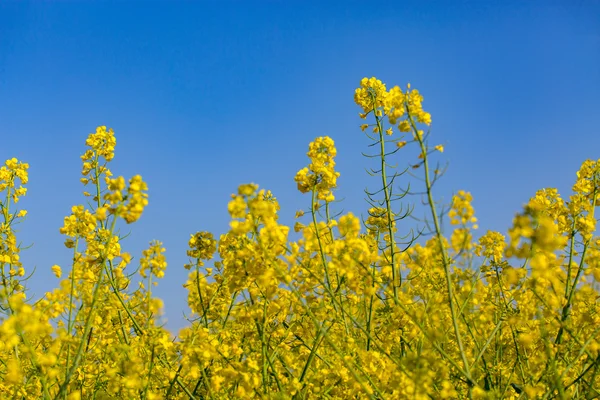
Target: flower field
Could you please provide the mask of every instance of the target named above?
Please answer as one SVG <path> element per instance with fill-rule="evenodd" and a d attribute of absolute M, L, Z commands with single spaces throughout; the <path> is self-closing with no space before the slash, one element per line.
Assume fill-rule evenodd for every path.
<path fill-rule="evenodd" d="M 360 127 L 369 146 L 366 159 L 376 186 L 369 188 L 363 216 L 335 213 L 337 177 L 335 140 L 319 136 L 308 147 L 309 164 L 301 167 L 294 178 L 307 210 L 297 212 L 294 227 L 279 224 L 279 205 L 275 194 L 254 184 L 241 184 L 227 206 L 231 219 L 229 231 L 219 237 L 203 231 L 192 234 L 189 240 L 187 298 L 194 319 L 175 336 L 158 323 L 163 303 L 151 293 L 167 267 L 163 245 L 155 240 L 134 264 L 122 228 L 140 219 L 148 200 L 148 186 L 139 174 L 127 180 L 110 169 L 117 141 L 113 130 L 102 126 L 88 136 L 81 156 L 83 195 L 59 229 L 72 256 L 72 264 L 51 267 L 61 284 L 36 302 L 24 295 L 31 272 L 20 262 L 21 247 L 16 228 L 28 215 L 17 203 L 27 193 L 28 164 L 16 159 L 7 160 L 0 170 L 1 211 L 0 254 L 2 286 L 0 293 L 0 399 L 432 399 L 600 399 L 600 238 L 596 236 L 595 208 L 600 204 L 600 161 L 585 160 L 575 176 L 572 192 L 563 198 L 553 187 L 539 190 L 516 215 L 508 232 L 480 232 L 470 192 L 458 190 L 449 205 L 437 201 L 434 185 L 444 172 L 435 162 L 445 150 L 430 133 L 431 115 L 422 108 L 423 96 L 415 88 L 388 87 L 376 78 L 363 78 L 353 97 L 364 122 Z M 411 200 L 421 198 L 428 217 L 411 233 Z M 406 183 L 410 174 L 423 184 L 418 198 Z M 404 171 L 394 166 L 408 164 Z"/>

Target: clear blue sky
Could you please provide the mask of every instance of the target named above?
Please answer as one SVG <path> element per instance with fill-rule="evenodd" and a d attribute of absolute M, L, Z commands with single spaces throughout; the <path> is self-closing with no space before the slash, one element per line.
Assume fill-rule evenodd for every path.
<path fill-rule="evenodd" d="M 338 146 L 339 198 L 346 198 L 339 208 L 359 214 L 365 208 L 363 187 L 375 184 L 363 170 L 369 164 L 360 154 L 368 143 L 359 128 L 358 110 L 352 95 L 362 76 L 376 76 L 392 86 L 410 83 L 425 95 L 424 108 L 433 114 L 432 140 L 447 147 L 441 160 L 451 163 L 437 193 L 446 199 L 457 189 L 471 190 L 482 233 L 489 229 L 505 231 L 524 202 L 540 187 L 557 187 L 567 198 L 579 164 L 587 158 L 600 159 L 600 1 L 549 1 L 329 2 L 325 1 L 219 2 L 0 2 L 0 160 L 15 157 L 31 163 L 29 192 L 20 205 L 29 210 L 28 220 L 18 227 L 23 245 L 34 244 L 21 255 L 27 270 L 38 268 L 29 285 L 37 297 L 57 283 L 49 268 L 55 263 L 67 267 L 71 254 L 58 230 L 73 204 L 83 204 L 80 158 L 86 136 L 100 124 L 115 128 L 118 144 L 112 171 L 127 178 L 139 172 L 150 186 L 150 204 L 122 246 L 138 257 L 151 239 L 164 241 L 170 266 L 156 293 L 165 300 L 169 328 L 182 327 L 187 294 L 181 287 L 188 273 L 183 268 L 189 234 L 204 229 L 220 235 L 228 228 L 227 200 L 240 183 L 255 182 L 273 191 L 281 203 L 282 222 L 292 223 L 295 210 L 306 207 L 310 199 L 296 191 L 293 174 L 307 164 L 307 145 L 315 136 L 330 135 Z M 397 161 L 402 165 L 415 158 L 406 151 Z"/>

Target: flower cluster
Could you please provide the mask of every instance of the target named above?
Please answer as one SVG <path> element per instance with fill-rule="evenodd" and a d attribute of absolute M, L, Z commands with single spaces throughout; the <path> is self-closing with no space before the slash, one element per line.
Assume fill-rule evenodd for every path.
<path fill-rule="evenodd" d="M 6 161 L 4 166 L 0 167 L 0 192 L 6 191 L 8 197 L 15 203 L 17 203 L 21 197 L 27 193 L 27 189 L 23 185 L 28 184 L 28 170 L 29 166 L 27 163 L 19 162 L 15 157 Z M 20 182 L 20 184 L 17 188 L 17 178 Z M 3 211 L 6 212 L 6 207 L 3 207 Z"/>
<path fill-rule="evenodd" d="M 340 174 L 334 170 L 335 164 L 334 159 L 337 153 L 333 140 L 328 137 L 319 137 L 309 144 L 309 151 L 307 154 L 311 161 L 308 167 L 302 169 L 296 174 L 295 181 L 297 182 L 298 190 L 304 193 L 312 191 L 316 193 L 318 199 L 330 202 L 335 199 L 332 191 L 337 185 L 337 179 Z"/>
<path fill-rule="evenodd" d="M 28 184 L 28 173 L 29 165 L 14 158 L 5 161 L 4 165 L 0 167 L 0 192 L 5 194 L 0 200 L 0 211 L 1 215 L 0 226 L 0 276 L 2 283 L 0 290 L 0 312 L 12 311 L 10 299 L 13 294 L 22 292 L 24 288 L 23 284 L 25 271 L 20 258 L 21 246 L 17 239 L 14 226 L 22 221 L 27 215 L 27 210 L 12 210 L 22 197 L 26 195 L 27 189 L 24 185 Z"/>
<path fill-rule="evenodd" d="M 416 118 L 418 122 L 423 123 L 427 125 L 431 125 L 431 115 L 423 110 L 422 106 L 423 96 L 415 89 L 411 90 L 410 85 L 408 85 L 407 91 L 403 92 L 401 88 L 396 86 L 387 91 L 386 85 L 375 77 L 369 78 L 364 77 L 360 83 L 360 87 L 356 89 L 354 97 L 355 103 L 362 108 L 363 112 L 359 115 L 365 119 L 369 113 L 374 112 L 377 118 L 387 116 L 388 120 L 391 125 L 397 125 L 400 132 L 411 132 L 410 119 L 400 119 L 405 116 L 410 115 Z M 362 126 L 363 130 L 369 125 L 367 124 Z M 379 127 L 376 126 L 374 130 L 379 131 Z"/>
<path fill-rule="evenodd" d="M 164 254 L 165 250 L 162 246 L 162 243 L 158 241 L 152 241 L 149 248 L 142 252 L 142 257 L 140 261 L 140 275 L 146 279 L 149 275 L 159 278 L 165 277 L 163 276 L 167 266 L 166 258 Z"/>

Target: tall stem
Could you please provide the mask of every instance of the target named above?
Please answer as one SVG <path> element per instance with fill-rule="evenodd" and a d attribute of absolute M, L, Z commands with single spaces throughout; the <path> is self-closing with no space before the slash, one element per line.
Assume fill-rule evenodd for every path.
<path fill-rule="evenodd" d="M 392 268 L 392 281 L 394 301 L 398 303 L 398 289 L 401 285 L 402 281 L 397 265 L 396 248 L 396 243 L 394 237 L 394 232 L 393 228 L 394 222 L 394 218 L 391 205 L 391 195 L 387 177 L 386 169 L 387 165 L 385 155 L 385 139 L 383 133 L 383 122 L 381 117 L 377 114 L 378 112 L 376 104 L 376 95 L 371 92 L 371 97 L 373 105 L 373 111 L 376 121 L 377 128 L 379 136 L 381 168 L 382 190 L 383 190 L 386 209 L 387 220 L 387 224 L 391 254 L 390 255 L 390 261 Z"/>
<path fill-rule="evenodd" d="M 469 365 L 464 348 L 458 322 L 458 317 L 454 298 L 452 280 L 451 276 L 449 259 L 446 248 L 443 244 L 443 236 L 441 231 L 439 219 L 433 198 L 431 180 L 429 174 L 429 166 L 427 152 L 427 148 L 407 107 L 408 120 L 419 144 L 423 157 L 423 161 L 426 189 L 428 201 L 434 224 L 436 237 L 439 245 L 446 281 L 447 288 L 448 302 L 450 308 L 453 327 L 457 343 L 463 363 L 465 372 L 472 386 L 474 383 L 471 377 Z"/>

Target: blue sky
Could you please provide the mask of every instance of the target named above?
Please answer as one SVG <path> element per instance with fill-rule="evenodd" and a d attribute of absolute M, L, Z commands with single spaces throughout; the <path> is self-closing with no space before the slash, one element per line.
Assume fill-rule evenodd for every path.
<path fill-rule="evenodd" d="M 30 212 L 27 221 L 18 227 L 23 245 L 34 244 L 21 255 L 27 270 L 38 269 L 28 285 L 37 297 L 57 283 L 49 268 L 55 263 L 67 268 L 71 254 L 58 230 L 72 205 L 85 203 L 79 178 L 85 139 L 99 124 L 114 128 L 118 140 L 112 171 L 127 178 L 138 173 L 149 183 L 150 203 L 139 223 L 123 228 L 131 233 L 122 246 L 138 258 L 151 239 L 163 240 L 170 267 L 155 293 L 165 301 L 169 328 L 181 328 L 186 303 L 184 262 L 189 234 L 204 229 L 219 235 L 228 229 L 227 201 L 240 183 L 254 182 L 273 191 L 281 204 L 281 221 L 292 225 L 295 211 L 308 206 L 309 198 L 298 193 L 292 177 L 305 165 L 308 142 L 326 134 L 335 140 L 338 150 L 340 211 L 365 212 L 363 188 L 377 184 L 363 170 L 370 164 L 361 155 L 369 142 L 359 129 L 358 109 L 352 95 L 362 76 L 377 76 L 390 86 L 411 84 L 425 95 L 424 108 L 433 115 L 432 141 L 446 146 L 439 160 L 449 162 L 449 170 L 437 188 L 438 197 L 447 199 L 460 188 L 471 192 L 482 233 L 489 229 L 506 231 L 515 213 L 539 187 L 557 187 L 567 199 L 578 167 L 586 158 L 600 159 L 600 1 L 549 1 L 329 2 L 323 1 L 217 2 L 0 2 L 0 160 L 16 157 L 30 163 L 29 193 L 19 204 Z M 395 160 L 402 166 L 415 159 L 418 152 L 408 149 Z"/>

